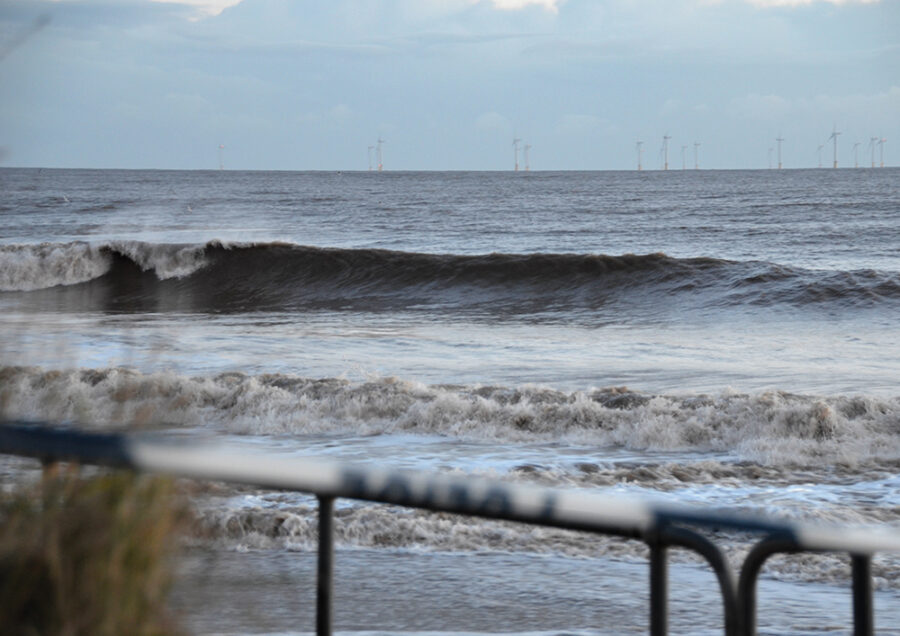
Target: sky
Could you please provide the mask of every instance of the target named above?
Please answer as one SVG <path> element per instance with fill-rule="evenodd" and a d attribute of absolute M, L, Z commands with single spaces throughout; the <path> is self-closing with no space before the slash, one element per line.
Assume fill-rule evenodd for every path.
<path fill-rule="evenodd" d="M 693 166 L 695 145 L 701 169 L 766 168 L 777 160 L 777 137 L 781 136 L 784 167 L 831 166 L 833 147 L 829 137 L 836 126 L 840 167 L 853 167 L 855 142 L 860 165 L 871 162 L 870 139 L 882 137 L 886 165 L 900 165 L 900 0 L 204 0 L 3 0 L 0 4 L 0 165 L 89 168 L 216 169 L 221 161 L 226 169 L 275 170 L 367 170 L 372 147 L 382 138 L 384 170 L 510 170 L 514 164 L 514 138 L 530 146 L 529 161 L 532 170 L 628 170 L 637 167 L 636 141 L 643 141 L 645 170 L 661 167 L 663 135 L 669 135 L 669 169 Z"/>

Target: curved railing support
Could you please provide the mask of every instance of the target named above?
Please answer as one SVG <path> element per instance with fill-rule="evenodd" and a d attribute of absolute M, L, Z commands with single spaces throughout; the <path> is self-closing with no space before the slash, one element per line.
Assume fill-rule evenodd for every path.
<path fill-rule="evenodd" d="M 711 567 L 717 578 L 723 602 L 724 624 L 724 632 L 726 636 L 737 636 L 739 632 L 739 617 L 735 579 L 733 572 L 726 558 L 720 549 L 706 537 L 693 530 L 683 527 L 664 524 L 656 533 L 657 540 L 669 546 L 681 547 L 694 551 L 703 557 Z"/>
<path fill-rule="evenodd" d="M 817 552 L 831 552 L 827 549 L 815 549 L 805 546 L 792 535 L 788 534 L 771 536 L 757 543 L 748 554 L 741 569 L 738 587 L 738 598 L 741 618 L 742 636 L 756 636 L 757 631 L 756 620 L 757 611 L 756 602 L 756 591 L 759 574 L 768 557 L 778 553 Z M 852 568 L 853 619 L 855 636 L 872 636 L 874 632 L 874 619 L 871 568 L 871 555 L 850 553 Z"/>
<path fill-rule="evenodd" d="M 784 535 L 773 535 L 755 544 L 746 557 L 740 572 L 737 595 L 741 617 L 742 632 L 741 636 L 756 636 L 756 593 L 758 576 L 766 560 L 771 556 L 778 553 L 788 553 L 796 551 L 798 547 L 796 540 L 792 536 Z"/>

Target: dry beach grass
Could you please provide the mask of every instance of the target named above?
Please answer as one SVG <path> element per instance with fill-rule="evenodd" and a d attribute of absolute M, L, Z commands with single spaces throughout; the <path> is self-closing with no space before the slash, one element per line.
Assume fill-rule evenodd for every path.
<path fill-rule="evenodd" d="M 75 473 L 50 470 L 38 484 L 3 494 L 0 500 L 0 622 L 7 634 L 55 634 L 64 636 L 129 634 L 141 636 L 181 633 L 168 607 L 168 596 L 172 579 L 173 557 L 178 535 L 188 522 L 186 508 L 177 502 L 173 481 L 119 472 L 84 478 Z"/>

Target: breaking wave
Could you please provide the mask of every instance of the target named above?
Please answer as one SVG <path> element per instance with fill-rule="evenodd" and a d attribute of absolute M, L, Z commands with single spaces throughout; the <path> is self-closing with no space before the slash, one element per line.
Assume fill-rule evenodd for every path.
<path fill-rule="evenodd" d="M 900 460 L 900 398 L 809 396 L 776 392 L 687 396 L 646 394 L 619 388 L 566 392 L 536 387 L 432 386 L 385 377 L 357 383 L 342 379 L 315 379 L 279 374 L 257 375 L 229 373 L 205 377 L 191 377 L 168 372 L 146 374 L 119 368 L 92 370 L 46 370 L 30 367 L 0 367 L 0 417 L 78 422 L 88 426 L 179 426 L 242 434 L 334 434 L 375 435 L 396 433 L 435 434 L 461 439 L 505 442 L 558 441 L 583 445 L 648 450 L 723 452 L 767 466 L 856 465 Z"/>
<path fill-rule="evenodd" d="M 0 291 L 37 291 L 61 293 L 74 285 L 79 291 L 63 298 L 79 310 L 227 312 L 330 309 L 383 310 L 427 308 L 483 311 L 493 313 L 595 310 L 611 306 L 622 310 L 637 305 L 658 305 L 661 299 L 670 298 L 704 307 L 788 304 L 798 306 L 837 303 L 845 307 L 871 306 L 900 301 L 900 274 L 873 270 L 845 271 L 807 270 L 758 261 L 742 262 L 708 258 L 676 259 L 660 253 L 643 255 L 561 254 L 497 254 L 475 255 L 429 254 L 367 249 L 331 249 L 283 243 L 231 244 L 214 241 L 199 245 L 172 245 L 122 241 L 98 245 L 81 243 L 0 246 Z"/>
<path fill-rule="evenodd" d="M 0 291 L 31 291 L 55 287 L 81 284 L 109 275 L 114 276 L 115 266 L 124 259 L 142 272 L 153 272 L 159 280 L 185 277 L 205 266 L 205 246 L 179 246 L 151 244 L 133 241 L 119 241 L 97 246 L 84 242 L 63 243 L 44 243 L 32 245 L 0 245 Z"/>

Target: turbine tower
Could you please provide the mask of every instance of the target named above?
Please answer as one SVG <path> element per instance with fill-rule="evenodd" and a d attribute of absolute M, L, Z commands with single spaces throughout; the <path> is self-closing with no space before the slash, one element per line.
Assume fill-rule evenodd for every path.
<path fill-rule="evenodd" d="M 884 169 L 884 145 L 888 139 L 882 138 L 878 141 L 880 149 L 880 167 Z"/>
<path fill-rule="evenodd" d="M 218 146 L 218 155 L 219 171 L 224 170 L 224 151 L 225 147 L 223 143 Z"/>
<path fill-rule="evenodd" d="M 517 172 L 519 171 L 519 160 L 518 162 L 519 153 L 518 146 L 521 141 L 521 139 L 514 136 L 512 144 L 514 149 L 514 171 Z"/>
<path fill-rule="evenodd" d="M 781 136 L 780 132 L 777 138 L 776 137 L 777 147 L 778 165 L 778 169 L 781 170 L 782 168 L 782 142 L 785 140 Z"/>
<path fill-rule="evenodd" d="M 372 166 L 372 151 L 374 150 L 374 146 L 369 145 L 371 146 L 368 146 L 368 171 L 372 171 L 373 167 Z"/>
<path fill-rule="evenodd" d="M 529 151 L 532 147 L 531 145 L 526 143 L 523 148 L 525 167 L 525 172 L 530 172 Z"/>
<path fill-rule="evenodd" d="M 854 168 L 858 168 L 859 167 L 858 162 L 858 147 L 860 146 L 860 142 L 855 142 L 853 146 L 854 160 Z"/>
<path fill-rule="evenodd" d="M 871 150 L 871 167 L 875 169 L 875 145 L 881 140 L 877 137 L 871 137 L 870 140 L 869 146 Z"/>
<path fill-rule="evenodd" d="M 387 142 L 379 137 L 376 144 L 377 171 L 379 172 L 383 171 L 383 156 L 382 145 Z"/>
<path fill-rule="evenodd" d="M 643 145 L 643 141 L 638 140 L 636 143 L 636 149 L 638 158 L 637 169 L 638 171 L 642 171 L 642 163 Z"/>
<path fill-rule="evenodd" d="M 699 169 L 698 154 L 698 148 L 702 145 L 698 142 L 694 142 L 694 169 L 697 170 Z"/>
<path fill-rule="evenodd" d="M 835 170 L 838 166 L 837 155 L 837 136 L 843 133 L 836 131 L 836 124 L 833 128 L 833 132 L 829 138 L 829 140 L 833 140 L 834 149 L 833 160 L 833 167 Z"/>
<path fill-rule="evenodd" d="M 668 169 L 668 140 L 672 138 L 667 135 L 663 135 L 663 147 L 662 147 L 664 158 L 664 165 L 663 169 L 667 171 Z"/>

